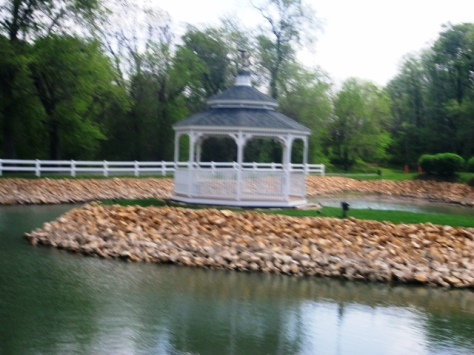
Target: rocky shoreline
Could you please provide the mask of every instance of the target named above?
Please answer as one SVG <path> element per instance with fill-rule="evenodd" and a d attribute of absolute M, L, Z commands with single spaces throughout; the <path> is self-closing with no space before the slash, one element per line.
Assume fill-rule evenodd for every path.
<path fill-rule="evenodd" d="M 457 228 L 427 224 L 411 225 L 384 223 L 351 219 L 317 218 L 300 218 L 261 214 L 253 212 L 236 213 L 226 210 L 195 210 L 167 207 L 138 207 L 104 206 L 93 203 L 72 210 L 57 219 L 26 235 L 32 245 L 46 245 L 92 256 L 158 263 L 172 263 L 180 265 L 242 271 L 277 273 L 302 276 L 318 276 L 365 281 L 412 283 L 446 287 L 474 289 L 474 228 Z"/>
<path fill-rule="evenodd" d="M 0 205 L 27 204 L 45 204 L 78 203 L 96 201 L 100 200 L 154 198 L 164 199 L 172 197 L 173 185 L 173 180 L 168 178 L 112 178 L 108 179 L 0 179 Z M 389 181 L 385 180 L 363 181 L 339 177 L 330 177 L 308 176 L 306 180 L 306 192 L 308 198 L 338 193 L 353 192 L 368 194 L 381 194 L 386 196 L 407 197 L 440 202 L 459 204 L 474 207 L 474 188 L 461 184 L 425 181 Z"/>

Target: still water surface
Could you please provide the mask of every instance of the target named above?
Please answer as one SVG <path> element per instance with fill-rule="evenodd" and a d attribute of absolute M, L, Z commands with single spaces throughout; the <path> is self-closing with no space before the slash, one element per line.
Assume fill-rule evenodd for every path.
<path fill-rule="evenodd" d="M 404 211 L 418 213 L 447 214 L 474 217 L 474 207 L 440 202 L 429 202 L 422 200 L 399 197 L 389 197 L 382 195 L 373 195 L 348 193 L 337 196 L 311 198 L 308 202 L 318 203 L 323 206 L 332 207 L 340 207 L 342 201 L 348 202 L 351 209 L 362 209 L 385 210 Z"/>
<path fill-rule="evenodd" d="M 65 206 L 24 206 L 20 207 L 0 207 L 0 354 L 382 354 L 474 354 L 474 292 L 347 282 L 314 278 L 293 278 L 284 276 L 205 270 L 181 267 L 128 263 L 74 255 L 60 250 L 30 246 L 22 236 L 26 232 L 59 215 L 71 207 Z"/>

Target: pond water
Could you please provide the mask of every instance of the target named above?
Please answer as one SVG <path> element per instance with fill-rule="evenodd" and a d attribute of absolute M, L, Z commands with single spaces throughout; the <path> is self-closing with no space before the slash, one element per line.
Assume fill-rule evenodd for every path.
<path fill-rule="evenodd" d="M 386 210 L 405 211 L 419 213 L 450 214 L 466 216 L 474 216 L 474 207 L 463 206 L 461 205 L 437 202 L 428 202 L 415 199 L 396 197 L 389 197 L 381 195 L 360 195 L 352 193 L 350 194 L 341 194 L 337 196 L 310 198 L 308 202 L 315 203 L 319 203 L 323 206 L 332 207 L 341 207 L 341 201 L 349 202 L 351 209 L 363 209 Z"/>
<path fill-rule="evenodd" d="M 71 206 L 26 206 L 20 207 L 0 207 L 0 354 L 312 354 L 474 354 L 474 291 L 452 290 L 347 282 L 317 278 L 296 278 L 278 275 L 252 274 L 139 263 L 132 263 L 81 256 L 55 249 L 30 246 L 23 237 L 23 233 L 57 217 Z"/>

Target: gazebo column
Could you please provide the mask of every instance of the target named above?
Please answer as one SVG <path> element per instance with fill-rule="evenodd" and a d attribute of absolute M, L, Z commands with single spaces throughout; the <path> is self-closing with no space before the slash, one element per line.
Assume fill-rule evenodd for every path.
<path fill-rule="evenodd" d="M 175 133 L 174 150 L 174 160 L 175 168 L 177 168 L 177 165 L 179 161 L 179 154 L 180 150 L 179 149 L 181 134 L 179 133 Z"/>
<path fill-rule="evenodd" d="M 285 200 L 289 201 L 290 186 L 291 164 L 292 145 L 295 138 L 291 135 L 287 135 L 286 137 L 279 137 L 282 143 L 283 149 L 283 153 L 282 162 L 284 175 L 283 184 L 283 192 Z"/>
<path fill-rule="evenodd" d="M 188 169 L 189 171 L 187 184 L 188 188 L 189 196 L 192 197 L 195 195 L 195 188 L 198 183 L 199 185 L 199 182 L 194 175 L 195 175 L 193 171 L 194 169 L 195 155 L 195 148 L 196 144 L 200 138 L 202 134 L 195 132 L 190 132 L 189 135 L 190 146 L 189 147 L 189 154 Z M 197 184 L 194 184 L 193 181 L 196 181 Z"/>
<path fill-rule="evenodd" d="M 303 156 L 303 163 L 305 175 L 307 175 L 308 167 L 307 169 L 308 155 L 308 141 L 307 137 L 304 137 L 302 138 L 304 147 Z"/>
<path fill-rule="evenodd" d="M 240 130 L 237 135 L 233 134 L 229 135 L 235 140 L 237 147 L 237 167 L 238 165 L 237 175 L 236 198 L 239 202 L 241 200 L 242 190 L 242 174 L 244 155 L 244 151 L 247 140 L 253 136 L 251 135 L 242 133 Z"/>
<path fill-rule="evenodd" d="M 204 140 L 200 139 L 197 141 L 196 148 L 196 162 L 199 164 L 201 162 L 202 146 L 203 141 Z"/>

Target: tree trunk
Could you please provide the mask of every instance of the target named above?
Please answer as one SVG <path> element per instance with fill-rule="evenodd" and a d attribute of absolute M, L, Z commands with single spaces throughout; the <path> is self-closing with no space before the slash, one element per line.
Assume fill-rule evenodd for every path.
<path fill-rule="evenodd" d="M 346 173 L 349 169 L 349 157 L 348 150 L 347 148 L 343 148 L 343 168 Z"/>
<path fill-rule="evenodd" d="M 60 145 L 59 130 L 59 126 L 58 121 L 54 120 L 51 122 L 50 129 L 50 158 L 53 160 L 58 160 L 61 158 L 60 155 Z"/>
<path fill-rule="evenodd" d="M 3 127 L 4 147 L 4 155 L 5 159 L 16 159 L 15 140 L 12 118 L 10 113 L 8 109 L 4 111 L 4 123 Z"/>

